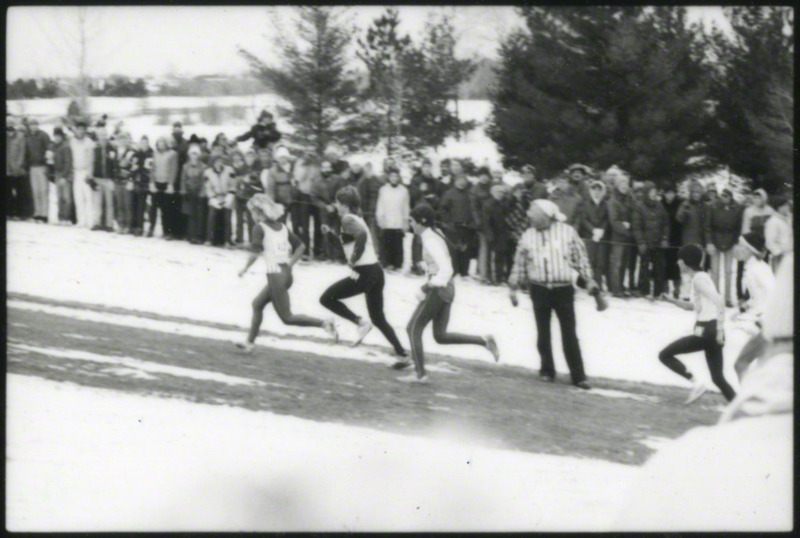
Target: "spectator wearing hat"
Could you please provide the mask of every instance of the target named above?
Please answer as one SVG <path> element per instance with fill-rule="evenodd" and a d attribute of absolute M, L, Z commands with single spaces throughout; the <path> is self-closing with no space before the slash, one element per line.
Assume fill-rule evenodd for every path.
<path fill-rule="evenodd" d="M 527 164 L 522 167 L 521 172 L 524 187 L 527 192 L 525 199 L 525 211 L 527 211 L 530 201 L 538 199 L 547 199 L 549 194 L 545 185 L 543 182 L 537 180 L 535 166 Z"/>
<path fill-rule="evenodd" d="M 657 189 L 654 183 L 646 180 L 643 187 L 645 197 L 640 206 L 640 210 L 634 214 L 634 234 L 640 259 L 639 290 L 643 295 L 647 295 L 652 299 L 660 297 L 666 288 L 665 282 L 663 252 L 669 245 L 669 218 L 659 198 Z M 651 280 L 653 285 L 651 290 Z"/>
<path fill-rule="evenodd" d="M 677 263 L 677 253 L 678 249 L 681 245 L 681 224 L 677 218 L 677 212 L 681 202 L 677 195 L 676 190 L 674 185 L 670 183 L 665 186 L 662 199 L 662 204 L 667 214 L 669 226 L 668 248 L 665 248 L 663 253 L 665 269 L 665 279 L 673 284 L 672 294 L 675 299 L 680 298 L 681 288 L 681 277 L 680 270 Z"/>
<path fill-rule="evenodd" d="M 97 138 L 97 142 L 94 147 L 93 166 L 91 177 L 96 186 L 92 196 L 93 220 L 92 230 L 113 231 L 114 221 L 114 198 L 115 182 L 119 173 L 119 160 L 116 148 L 111 144 L 105 127 L 98 127 L 95 131 Z"/>
<path fill-rule="evenodd" d="M 198 145 L 192 145 L 187 149 L 188 161 L 184 164 L 181 174 L 180 186 L 182 198 L 182 205 L 187 208 L 188 224 L 188 241 L 193 244 L 202 244 L 206 238 L 206 225 L 208 201 L 206 197 L 205 180 L 205 173 L 206 165 L 201 161 L 202 151 Z"/>
<path fill-rule="evenodd" d="M 438 210 L 439 219 L 444 226 L 452 230 L 454 242 L 465 248 L 456 249 L 453 256 L 454 271 L 463 277 L 468 275 L 470 262 L 477 243 L 475 235 L 475 231 L 480 224 L 473 213 L 471 197 L 469 191 L 469 181 L 463 173 L 460 162 L 454 159 L 451 163 L 454 184 L 443 194 Z"/>
<path fill-rule="evenodd" d="M 706 250 L 711 260 L 711 275 L 715 285 L 723 294 L 727 306 L 733 306 L 733 255 L 732 250 L 738 240 L 742 224 L 742 209 L 733 201 L 732 190 L 725 188 L 718 199 L 707 206 L 705 217 L 705 228 Z M 721 281 L 724 277 L 724 288 Z"/>
<path fill-rule="evenodd" d="M 387 269 L 402 269 L 404 258 L 403 240 L 405 233 L 409 226 L 410 196 L 407 188 L 401 184 L 399 171 L 393 166 L 388 172 L 387 183 L 380 188 L 376 207 L 376 222 L 381 231 L 381 237 L 383 242 L 384 264 Z"/>
<path fill-rule="evenodd" d="M 629 264 L 633 249 L 634 238 L 633 233 L 634 203 L 633 197 L 630 193 L 630 177 L 619 168 L 613 167 L 605 173 L 605 182 L 613 184 L 613 190 L 608 203 L 611 248 L 610 253 L 610 276 L 609 287 L 614 297 L 626 297 L 627 294 L 623 288 L 623 282 L 625 271 Z"/>
<path fill-rule="evenodd" d="M 57 190 L 58 208 L 58 222 L 61 224 L 70 224 L 72 215 L 73 169 L 71 148 L 65 137 L 63 130 L 57 127 L 54 131 L 52 150 L 53 154 L 53 171 Z"/>
<path fill-rule="evenodd" d="M 207 239 L 206 244 L 211 244 L 215 246 L 224 246 L 229 243 L 231 226 L 231 212 L 228 205 L 229 194 L 233 193 L 232 168 L 225 163 L 223 156 L 216 156 L 212 162 L 212 166 L 208 167 L 204 172 L 205 180 L 206 196 L 208 204 Z"/>
<path fill-rule="evenodd" d="M 764 189 L 758 189 L 753 192 L 751 199 L 752 203 L 744 210 L 742 218 L 742 234 L 753 231 L 763 233 L 766 222 L 775 212 L 773 208 L 768 205 L 769 197 Z"/>
<path fill-rule="evenodd" d="M 163 237 L 170 241 L 173 237 L 176 208 L 174 204 L 174 199 L 170 196 L 174 194 L 177 175 L 177 153 L 170 148 L 165 137 L 161 137 L 157 140 L 153 159 L 152 182 L 151 186 L 152 202 L 149 215 L 150 225 L 147 237 L 153 237 L 158 212 L 160 211 Z"/>
<path fill-rule="evenodd" d="M 490 197 L 485 201 L 482 209 L 483 227 L 483 232 L 486 236 L 489 249 L 489 258 L 493 263 L 494 272 L 488 277 L 492 283 L 497 284 L 505 282 L 510 271 L 514 253 L 511 249 L 511 231 L 506 219 L 509 190 L 507 185 L 500 183 L 496 183 L 490 187 Z"/>
<path fill-rule="evenodd" d="M 135 151 L 134 158 L 133 178 L 134 186 L 131 196 L 132 201 L 131 220 L 131 226 L 133 235 L 140 236 L 144 234 L 144 219 L 148 196 L 152 182 L 152 174 L 154 155 L 153 149 L 150 147 L 149 139 L 146 135 L 141 137 Z"/>
<path fill-rule="evenodd" d="M 6 163 L 8 212 L 11 217 L 25 219 L 30 217 L 32 213 L 32 200 L 31 185 L 27 177 L 26 166 L 26 137 L 24 129 L 18 127 L 13 119 L 9 118 L 7 128 Z"/>
<path fill-rule="evenodd" d="M 567 173 L 569 176 L 569 181 L 582 200 L 587 200 L 590 195 L 590 184 L 593 173 L 591 168 L 582 164 L 572 164 L 567 169 Z"/>
<path fill-rule="evenodd" d="M 514 259 L 514 263 L 509 280 L 512 304 L 516 304 L 516 289 L 521 286 L 527 286 L 531 297 L 537 329 L 537 346 L 541 360 L 540 376 L 543 381 L 554 382 L 555 376 L 550 327 L 552 312 L 555 311 L 560 323 L 564 353 L 570 372 L 573 384 L 584 390 L 589 390 L 577 335 L 574 302 L 573 276 L 576 271 L 585 282 L 589 293 L 596 294 L 599 290 L 594 280 L 584 244 L 573 227 L 565 223 L 566 218 L 552 201 L 539 199 L 532 202 L 528 212 L 531 226 L 520 239 Z"/>
<path fill-rule="evenodd" d="M 793 240 L 792 218 L 793 216 L 793 198 L 785 193 L 771 197 L 770 203 L 775 212 L 766 222 L 764 228 L 765 245 L 770 255 L 770 262 L 775 273 L 780 265 L 782 259 L 788 252 L 792 252 L 794 247 Z"/>
<path fill-rule="evenodd" d="M 276 127 L 273 116 L 270 112 L 263 110 L 258 117 L 258 122 L 254 125 L 245 133 L 235 138 L 236 142 L 242 142 L 253 138 L 253 146 L 257 148 L 269 148 L 281 139 L 281 134 Z"/>
<path fill-rule="evenodd" d="M 485 167 L 480 167 L 477 172 L 477 182 L 471 187 L 470 192 L 473 216 L 479 224 L 478 231 L 478 274 L 481 280 L 485 282 L 490 282 L 490 253 L 488 237 L 485 228 L 485 218 L 483 214 L 483 207 L 487 200 L 491 199 L 491 195 L 490 191 L 492 180 L 491 172 Z"/>
<path fill-rule="evenodd" d="M 609 220 L 608 203 L 605 184 L 601 181 L 593 181 L 588 192 L 588 198 L 582 201 L 577 211 L 576 229 L 584 241 L 595 281 L 602 289 L 604 276 L 607 288 L 609 284 L 608 269 L 609 247 L 607 240 L 609 232 Z"/>
<path fill-rule="evenodd" d="M 562 176 L 556 179 L 552 192 L 548 195 L 548 199 L 552 201 L 558 206 L 561 213 L 565 215 L 567 219 L 566 222 L 572 226 L 576 225 L 577 211 L 582 199 L 578 192 L 578 188 L 570 184 L 567 177 Z"/>
<path fill-rule="evenodd" d="M 49 185 L 47 177 L 47 169 L 46 154 L 51 144 L 51 140 L 47 133 L 40 129 L 38 120 L 32 118 L 28 123 L 30 131 L 25 138 L 26 146 L 26 160 L 33 198 L 33 205 L 34 209 L 33 216 L 34 220 L 46 223 L 48 219 L 49 197 Z"/>

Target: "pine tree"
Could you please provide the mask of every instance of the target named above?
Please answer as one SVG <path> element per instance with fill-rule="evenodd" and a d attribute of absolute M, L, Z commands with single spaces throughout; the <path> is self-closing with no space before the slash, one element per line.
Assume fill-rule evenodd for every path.
<path fill-rule="evenodd" d="M 297 18 L 294 24 L 296 36 L 290 39 L 276 39 L 276 45 L 279 51 L 280 66 L 269 65 L 250 52 L 240 49 L 240 53 L 247 59 L 255 75 L 288 102 L 290 106 L 278 106 L 277 111 L 294 128 L 294 132 L 287 135 L 289 141 L 301 147 L 312 150 L 322 157 L 327 146 L 332 143 L 351 149 L 359 149 L 366 139 L 360 134 L 364 130 L 358 123 L 358 100 L 354 75 L 346 70 L 346 52 L 351 40 L 352 28 L 343 19 L 343 11 L 337 8 L 312 6 L 297 8 Z"/>
<path fill-rule="evenodd" d="M 732 37 L 715 27 L 705 38 L 709 51 L 708 61 L 713 75 L 712 96 L 716 106 L 715 121 L 712 122 L 708 141 L 709 153 L 719 161 L 728 164 L 735 173 L 754 178 L 754 186 L 773 191 L 780 189 L 782 184 L 793 181 L 793 11 L 788 7 L 751 6 L 726 8 L 725 13 L 729 20 L 733 31 Z"/>
<path fill-rule="evenodd" d="M 605 169 L 615 164 L 632 173 L 636 178 L 656 180 L 678 178 L 688 170 L 687 160 L 703 149 L 699 143 L 704 132 L 707 86 L 696 41 L 699 29 L 686 23 L 684 8 L 666 7 L 611 6 L 571 8 L 549 7 L 524 7 L 520 9 L 528 29 L 511 34 L 501 45 L 497 86 L 492 95 L 493 113 L 489 134 L 498 145 L 506 166 L 517 167 L 530 162 L 546 175 L 558 173 L 571 163 L 580 162 L 597 169 Z"/>

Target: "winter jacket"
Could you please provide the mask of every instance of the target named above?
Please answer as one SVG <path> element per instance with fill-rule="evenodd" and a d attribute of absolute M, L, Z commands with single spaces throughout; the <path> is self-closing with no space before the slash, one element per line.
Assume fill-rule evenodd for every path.
<path fill-rule="evenodd" d="M 283 170 L 277 162 L 268 170 L 263 170 L 261 183 L 265 185 L 265 192 L 276 202 L 282 204 L 287 207 L 292 203 L 293 199 L 291 173 Z"/>
<path fill-rule="evenodd" d="M 682 225 L 677 219 L 677 212 L 681 202 L 679 198 L 675 197 L 671 202 L 663 201 L 663 205 L 668 216 L 669 226 L 669 242 L 670 246 L 681 246 Z"/>
<path fill-rule="evenodd" d="M 281 133 L 279 132 L 274 124 L 266 125 L 266 126 L 259 123 L 252 126 L 250 130 L 234 139 L 239 142 L 245 141 L 251 138 L 253 139 L 253 146 L 256 148 L 266 148 L 275 143 L 281 139 Z"/>
<path fill-rule="evenodd" d="M 596 228 L 604 231 L 600 240 L 608 240 L 609 236 L 609 219 L 608 200 L 605 194 L 605 186 L 603 185 L 602 195 L 597 202 L 591 199 L 591 195 L 580 203 L 577 212 L 575 227 L 581 237 L 585 239 L 592 238 Z"/>
<path fill-rule="evenodd" d="M 681 247 L 682 246 L 692 243 L 705 247 L 706 243 L 705 236 L 705 218 L 706 206 L 705 202 L 694 202 L 687 200 L 682 203 L 677 212 L 676 218 L 682 225 Z"/>
<path fill-rule="evenodd" d="M 432 176 L 426 176 L 421 173 L 417 173 L 412 178 L 409 187 L 409 191 L 411 198 L 411 203 L 412 207 L 416 206 L 423 202 L 429 204 L 432 208 L 437 209 L 441 192 L 441 186 L 439 180 Z"/>
<path fill-rule="evenodd" d="M 363 177 L 358 186 L 358 189 L 361 200 L 362 213 L 365 219 L 368 223 L 374 221 L 379 191 L 383 184 L 382 179 L 375 175 Z"/>
<path fill-rule="evenodd" d="M 334 177 L 332 174 L 327 176 L 321 174 L 316 177 L 312 187 L 311 195 L 313 203 L 327 211 L 328 210 L 323 207 L 334 203 L 335 189 Z"/>
<path fill-rule="evenodd" d="M 611 229 L 610 240 L 614 242 L 619 242 L 632 244 L 634 239 L 633 231 L 635 207 L 633 198 L 630 194 L 622 195 L 615 189 L 609 200 L 608 204 L 609 224 Z M 628 224 L 627 228 L 624 223 Z"/>
<path fill-rule="evenodd" d="M 718 250 L 727 251 L 733 247 L 738 241 L 742 227 L 742 210 L 740 206 L 734 202 L 726 204 L 720 200 L 709 207 L 706 213 L 704 236 L 706 241 L 714 245 Z"/>
<path fill-rule="evenodd" d="M 478 228 L 480 224 L 476 219 L 472 209 L 472 197 L 468 187 L 461 189 L 453 186 L 442 197 L 438 211 L 440 220 L 444 223 L 457 226 L 467 226 L 471 228 Z"/>
<path fill-rule="evenodd" d="M 153 182 L 172 185 L 174 189 L 177 177 L 178 169 L 178 156 L 175 150 L 170 149 L 163 151 L 156 151 L 154 155 L 153 168 Z"/>
<path fill-rule="evenodd" d="M 410 196 L 407 188 L 400 184 L 394 186 L 387 183 L 382 186 L 379 191 L 376 207 L 376 222 L 379 228 L 383 229 L 400 230 L 407 230 L 408 224 L 410 209 Z"/>
<path fill-rule="evenodd" d="M 500 251 L 506 250 L 511 239 L 511 230 L 506 220 L 508 200 L 498 200 L 491 196 L 489 199 L 485 200 L 482 209 L 482 231 L 487 235 L 492 246 L 495 250 Z"/>
<path fill-rule="evenodd" d="M 527 211 L 533 198 L 530 190 L 522 189 L 521 200 L 519 200 L 512 194 L 509 198 L 506 208 L 507 210 L 506 221 L 515 241 L 518 241 L 530 225 Z"/>
<path fill-rule="evenodd" d="M 547 188 L 545 184 L 539 181 L 534 181 L 530 183 L 525 185 L 525 190 L 529 193 L 530 201 L 541 199 L 547 199 L 549 195 Z"/>
<path fill-rule="evenodd" d="M 557 205 L 562 213 L 567 217 L 566 223 L 575 226 L 578 207 L 582 200 L 580 196 L 577 192 L 565 192 L 557 188 L 548 198 Z"/>
<path fill-rule="evenodd" d="M 128 181 L 133 179 L 136 162 L 135 155 L 137 151 L 132 148 L 128 148 L 123 150 L 119 150 L 119 173 L 116 182 L 120 184 L 127 184 Z"/>
<path fill-rule="evenodd" d="M 12 136 L 7 134 L 7 166 L 6 168 L 8 176 L 25 176 L 26 141 L 24 133 L 18 131 Z"/>
<path fill-rule="evenodd" d="M 114 180 L 118 177 L 119 167 L 117 151 L 109 142 L 104 145 L 97 143 L 93 149 L 93 169 L 90 177 L 97 178 L 110 179 Z"/>
<path fill-rule="evenodd" d="M 232 175 L 233 171 L 231 167 L 225 165 L 219 173 L 212 167 L 207 167 L 204 173 L 205 179 L 205 193 L 208 200 L 209 206 L 218 209 L 224 208 L 227 195 L 233 191 Z"/>
<path fill-rule="evenodd" d="M 94 151 L 95 143 L 87 136 L 80 140 L 74 136 L 69 139 L 69 143 L 71 148 L 73 170 L 84 172 L 90 175 L 94 167 Z"/>
<path fill-rule="evenodd" d="M 243 180 L 237 183 L 237 189 L 236 196 L 241 199 L 248 200 L 256 194 L 265 192 L 264 184 L 261 181 L 261 174 L 262 170 L 254 166 L 250 171 L 243 179 Z"/>
<path fill-rule="evenodd" d="M 767 221 L 775 212 L 773 208 L 766 205 L 762 208 L 752 205 L 744 209 L 742 220 L 742 234 L 752 232 L 759 232 L 764 233 L 764 228 Z"/>
<path fill-rule="evenodd" d="M 293 181 L 297 190 L 300 193 L 306 195 L 310 195 L 312 190 L 312 186 L 315 180 L 315 175 L 319 174 L 318 169 L 308 166 L 301 160 L 295 162 L 292 173 Z"/>
<path fill-rule="evenodd" d="M 134 172 L 134 181 L 137 192 L 145 192 L 148 190 L 152 177 L 152 171 L 154 159 L 154 153 L 151 147 L 145 150 L 137 149 L 134 156 L 135 165 Z"/>
<path fill-rule="evenodd" d="M 193 163 L 189 160 L 183 167 L 181 174 L 180 190 L 181 194 L 205 197 L 206 195 L 205 183 L 206 179 L 205 173 L 206 167 L 202 162 Z"/>
<path fill-rule="evenodd" d="M 64 178 L 72 182 L 73 176 L 72 151 L 68 142 L 63 141 L 59 144 L 53 144 L 52 148 L 54 161 L 53 172 L 56 179 Z"/>
<path fill-rule="evenodd" d="M 639 205 L 638 210 L 634 212 L 634 221 L 633 226 L 634 236 L 637 244 L 646 246 L 648 248 L 658 248 L 664 243 L 668 243 L 669 235 L 669 218 L 662 204 L 659 201 L 647 200 Z"/>
<path fill-rule="evenodd" d="M 483 225 L 484 221 L 483 210 L 483 206 L 486 201 L 491 198 L 490 184 L 482 184 L 478 183 L 470 187 L 471 209 L 473 217 L 479 230 L 483 233 Z"/>
<path fill-rule="evenodd" d="M 29 167 L 46 165 L 46 159 L 45 155 L 51 144 L 50 138 L 47 133 L 41 130 L 28 133 L 25 138 L 26 146 L 26 154 L 27 164 Z"/>

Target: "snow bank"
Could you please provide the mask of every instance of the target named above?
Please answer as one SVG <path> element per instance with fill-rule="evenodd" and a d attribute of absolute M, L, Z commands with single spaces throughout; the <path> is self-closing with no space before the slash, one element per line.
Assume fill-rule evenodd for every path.
<path fill-rule="evenodd" d="M 265 284 L 261 261 L 241 280 L 236 275 L 246 259 L 246 253 L 184 243 L 92 232 L 82 229 L 9 222 L 7 236 L 7 291 L 131 309 L 198 320 L 233 324 L 245 330 L 249 323 L 251 300 Z M 592 299 L 579 292 L 576 302 L 578 332 L 588 375 L 689 387 L 689 383 L 662 366 L 657 358 L 658 351 L 675 338 L 686 334 L 692 328 L 693 314 L 663 303 L 650 303 L 645 300 L 614 300 L 607 312 L 597 313 Z M 504 288 L 483 286 L 469 281 L 458 283 L 450 327 L 457 331 L 495 334 L 501 351 L 501 363 L 538 369 L 539 365 L 533 316 L 529 300 L 523 298 L 518 308 L 512 308 Z M 330 314 L 317 301 L 329 284 L 348 275 L 346 267 L 329 264 L 299 264 L 295 269 L 295 283 L 291 293 L 294 311 L 323 317 Z M 385 290 L 385 311 L 402 342 L 407 346 L 405 326 L 416 306 L 415 293 L 423 281 L 421 277 L 389 273 Z M 458 357 L 489 362 L 493 361 L 487 350 L 471 346 L 442 346 L 435 343 L 429 329 L 422 338 L 426 350 Z M 732 362 L 748 336 L 743 331 L 729 330 L 725 350 L 727 380 L 736 383 Z M 263 328 L 278 334 L 323 335 L 318 329 L 285 327 L 272 309 L 266 311 Z M 553 338 L 556 369 L 564 374 L 568 372 L 561 348 L 558 323 L 553 321 Z M 684 357 L 686 365 L 702 379 L 710 381 L 702 353 Z M 347 302 L 358 315 L 367 315 L 364 299 L 359 297 Z M 354 339 L 355 327 L 343 320 L 339 329 L 344 339 Z M 371 331 L 365 342 L 389 347 L 378 330 Z"/>
<path fill-rule="evenodd" d="M 456 441 L 402 436 L 350 426 L 320 423 L 262 412 L 125 394 L 10 374 L 7 380 L 7 458 L 6 505 L 7 529 L 14 531 L 377 531 L 454 530 L 514 531 L 525 530 L 608 530 L 622 494 L 639 472 L 636 468 L 606 462 L 481 448 L 460 438 Z"/>

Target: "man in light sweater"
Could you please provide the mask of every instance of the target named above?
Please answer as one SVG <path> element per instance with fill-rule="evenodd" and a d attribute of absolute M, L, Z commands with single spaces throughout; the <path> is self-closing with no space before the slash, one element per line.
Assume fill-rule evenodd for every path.
<path fill-rule="evenodd" d="M 410 208 L 410 196 L 407 188 L 400 183 L 400 174 L 396 167 L 392 167 L 387 171 L 388 177 L 388 183 L 382 186 L 379 191 L 376 207 L 376 221 L 378 226 L 382 231 L 382 237 L 384 257 L 384 263 L 388 269 L 402 269 L 404 257 L 403 248 L 403 238 L 408 227 Z"/>
<path fill-rule="evenodd" d="M 73 191 L 77 223 L 81 227 L 90 228 L 95 221 L 92 199 L 93 191 L 88 179 L 92 175 L 94 152 L 94 143 L 87 135 L 87 124 L 82 121 L 78 121 L 75 126 L 74 135 L 69 141 L 72 152 L 73 180 Z"/>

